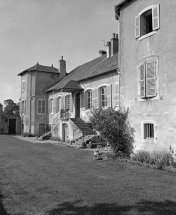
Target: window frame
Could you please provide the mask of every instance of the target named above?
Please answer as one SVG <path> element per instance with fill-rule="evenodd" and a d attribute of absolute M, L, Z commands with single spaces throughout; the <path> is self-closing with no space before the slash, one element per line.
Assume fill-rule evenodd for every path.
<path fill-rule="evenodd" d="M 137 74 L 138 80 L 138 101 L 155 100 L 160 99 L 159 92 L 159 78 L 158 73 L 159 67 L 158 69 L 159 65 L 159 58 L 156 56 L 150 56 L 152 57 L 148 57 L 140 61 L 137 66 L 137 70 L 138 76 Z M 142 97 L 141 94 L 141 84 L 140 69 L 141 65 L 145 64 L 145 66 L 147 62 L 153 62 L 151 61 L 155 62 L 155 87 L 156 95 L 154 96 L 146 96 L 146 89 L 145 92 L 145 96 Z M 146 80 L 148 79 L 145 77 L 145 88 L 147 84 Z M 146 77 L 147 72 L 146 67 L 145 70 L 145 75 Z"/>
<path fill-rule="evenodd" d="M 99 88 L 99 93 L 100 97 L 99 95 L 100 101 L 99 100 L 100 103 L 100 107 L 102 108 L 106 108 L 107 106 L 107 86 L 102 86 L 100 87 Z M 102 101 L 102 95 L 106 96 L 105 97 L 104 101 L 103 99 Z M 104 88 L 105 90 L 104 94 L 102 94 L 102 91 Z M 105 105 L 102 105 L 102 102 L 105 102 Z"/>
<path fill-rule="evenodd" d="M 86 105 L 85 103 L 85 109 L 88 110 L 93 108 L 92 96 L 93 92 L 92 88 L 89 88 L 85 90 L 85 101 Z M 91 92 L 91 94 L 90 101 L 92 102 L 89 102 L 88 101 L 88 93 Z M 91 104 L 89 108 L 89 103 Z"/>
<path fill-rule="evenodd" d="M 156 143 L 157 137 L 157 128 L 156 121 L 150 120 L 144 120 L 146 121 L 142 121 L 141 124 L 141 129 L 142 137 L 142 141 L 147 142 L 152 142 Z M 152 124 L 153 126 L 153 138 L 144 138 L 145 132 L 144 131 L 146 123 L 147 124 Z"/>
<path fill-rule="evenodd" d="M 46 113 L 46 100 L 44 98 L 41 98 L 37 99 L 37 114 L 40 115 L 45 115 Z M 40 105 L 41 111 L 42 112 L 39 112 L 39 100 L 41 102 L 41 107 Z M 44 100 L 44 106 L 43 105 L 42 103 L 43 103 Z M 43 111 L 43 107 L 44 107 L 44 113 Z"/>
<path fill-rule="evenodd" d="M 145 8 L 139 13 L 138 14 L 135 18 L 135 38 L 141 40 L 147 37 L 154 35 L 157 31 L 159 28 L 160 30 L 160 4 L 155 4 L 157 5 L 151 5 Z M 142 16 L 145 17 L 145 13 L 148 13 L 146 12 L 150 10 L 152 10 L 152 31 L 148 33 L 142 34 L 141 31 L 142 33 L 141 22 L 141 18 Z M 157 10 L 157 14 L 155 17 L 154 14 Z M 157 22 L 157 23 L 155 22 L 156 20 Z M 155 12 L 153 11 L 156 10 Z"/>

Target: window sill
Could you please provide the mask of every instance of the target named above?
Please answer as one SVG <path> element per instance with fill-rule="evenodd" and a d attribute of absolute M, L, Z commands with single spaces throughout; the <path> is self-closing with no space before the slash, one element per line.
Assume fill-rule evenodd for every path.
<path fill-rule="evenodd" d="M 140 37 L 137 39 L 141 41 L 142 40 L 155 34 L 156 32 L 157 31 L 153 31 Z"/>

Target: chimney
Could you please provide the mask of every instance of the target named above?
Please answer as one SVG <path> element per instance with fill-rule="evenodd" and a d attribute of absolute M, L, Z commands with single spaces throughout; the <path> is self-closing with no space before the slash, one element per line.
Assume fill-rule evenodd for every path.
<path fill-rule="evenodd" d="M 108 59 L 111 55 L 111 42 L 109 40 L 107 43 L 107 57 Z"/>
<path fill-rule="evenodd" d="M 63 56 L 61 56 L 61 60 L 59 60 L 59 71 L 60 73 L 59 80 L 63 79 L 66 75 L 66 62 L 67 61 L 63 60 Z"/>
<path fill-rule="evenodd" d="M 106 54 L 106 51 L 104 50 L 100 50 L 99 52 L 100 56 L 102 56 Z"/>
<path fill-rule="evenodd" d="M 119 47 L 118 40 L 118 34 L 113 33 L 113 36 L 111 40 L 111 55 L 109 56 L 112 56 L 118 52 L 118 45 Z"/>
<path fill-rule="evenodd" d="M 1 103 L 0 104 L 0 134 L 4 133 L 3 132 L 3 128 L 2 125 L 3 127 L 2 122 L 2 111 L 3 113 L 2 107 L 3 107 Z"/>

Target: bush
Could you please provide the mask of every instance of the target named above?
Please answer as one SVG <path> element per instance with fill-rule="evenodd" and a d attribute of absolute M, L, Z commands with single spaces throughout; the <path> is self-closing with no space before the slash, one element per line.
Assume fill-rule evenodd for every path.
<path fill-rule="evenodd" d="M 119 152 L 123 153 L 124 154 L 129 157 L 132 151 L 133 147 L 134 137 L 132 131 L 135 131 L 131 127 L 129 123 L 128 118 L 129 111 L 123 111 L 121 110 L 117 111 L 112 108 L 107 108 L 109 109 L 94 109 L 92 112 L 92 116 L 90 119 L 93 128 L 101 134 L 101 136 L 105 138 L 111 146 L 113 150 L 115 156 L 117 157 Z"/>
<path fill-rule="evenodd" d="M 154 152 L 150 153 L 142 150 L 134 154 L 134 156 L 132 158 L 133 160 L 138 162 L 147 164 L 152 165 L 159 169 L 165 169 L 166 166 L 173 166 L 174 164 L 171 152 L 159 151 L 161 152 Z"/>

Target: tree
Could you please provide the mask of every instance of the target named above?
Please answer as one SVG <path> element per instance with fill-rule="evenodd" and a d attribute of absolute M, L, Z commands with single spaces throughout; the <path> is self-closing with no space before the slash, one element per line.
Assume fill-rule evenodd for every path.
<path fill-rule="evenodd" d="M 109 109 L 94 109 L 92 112 L 92 116 L 90 119 L 92 125 L 95 130 L 96 130 L 108 141 L 112 148 L 115 155 L 117 156 L 119 152 L 124 154 L 128 157 L 131 153 L 133 148 L 134 138 L 134 129 L 130 126 L 128 118 L 129 110 L 125 111 L 126 110 L 122 111 L 122 110 L 117 111 L 112 108 L 107 108 Z"/>
<path fill-rule="evenodd" d="M 8 99 L 4 101 L 4 107 L 5 105 L 4 110 L 4 114 L 8 116 L 15 115 L 19 115 L 19 103 L 13 103 L 15 102 L 11 99 Z"/>

